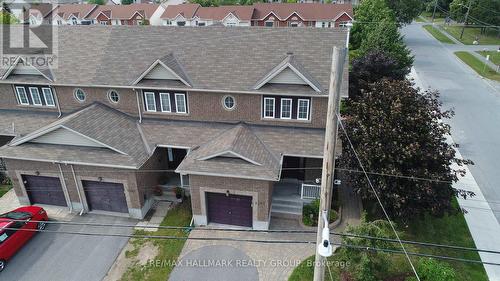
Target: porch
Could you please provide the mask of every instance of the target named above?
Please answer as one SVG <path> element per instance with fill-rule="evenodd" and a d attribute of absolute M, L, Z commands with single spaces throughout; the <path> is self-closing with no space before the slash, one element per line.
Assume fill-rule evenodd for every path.
<path fill-rule="evenodd" d="M 296 218 L 302 216 L 302 209 L 304 204 L 307 204 L 320 196 L 320 185 L 315 184 L 305 183 L 303 180 L 286 178 L 276 183 L 273 188 L 272 201 L 271 216 L 273 217 Z"/>

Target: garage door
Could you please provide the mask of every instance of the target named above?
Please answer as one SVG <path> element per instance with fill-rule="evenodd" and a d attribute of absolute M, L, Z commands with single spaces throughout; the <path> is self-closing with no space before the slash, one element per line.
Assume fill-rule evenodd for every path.
<path fill-rule="evenodd" d="M 252 227 L 252 196 L 231 195 L 227 196 L 223 193 L 206 193 L 208 222 L 242 226 Z"/>
<path fill-rule="evenodd" d="M 62 206 L 67 206 L 67 204 L 61 184 L 60 179 L 56 177 L 36 176 L 22 175 L 22 179 L 28 195 L 31 204 L 42 204 Z"/>
<path fill-rule="evenodd" d="M 82 181 L 83 188 L 85 193 L 89 210 L 97 210 L 115 212 L 128 213 L 128 210 L 123 184 L 105 182 L 89 181 Z"/>

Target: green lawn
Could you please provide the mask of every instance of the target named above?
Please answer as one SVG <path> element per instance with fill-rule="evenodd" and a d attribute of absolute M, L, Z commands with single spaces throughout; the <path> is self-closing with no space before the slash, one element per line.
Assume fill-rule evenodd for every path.
<path fill-rule="evenodd" d="M 490 61 L 497 65 L 500 65 L 500 52 L 494 51 L 478 51 L 479 54 L 485 57 L 488 55 L 490 55 Z"/>
<path fill-rule="evenodd" d="M 443 43 L 450 44 L 454 44 L 454 42 L 449 38 L 445 35 L 439 30 L 433 26 L 431 25 L 424 25 L 423 28 L 427 31 L 435 38 L 439 41 Z"/>
<path fill-rule="evenodd" d="M 127 253 L 127 257 L 137 255 L 141 246 L 148 241 L 154 244 L 159 250 L 158 254 L 155 259 L 163 262 L 162 266 L 151 266 L 147 264 L 143 266 L 135 264 L 128 268 L 121 280 L 140 281 L 144 280 L 153 281 L 162 281 L 167 280 L 174 267 L 173 264 L 177 259 L 183 248 L 185 240 L 147 239 L 132 239 L 131 242 L 134 246 L 134 250 Z M 161 224 L 165 226 L 185 226 L 189 225 L 192 216 L 191 211 L 190 200 L 186 200 L 181 204 L 168 211 L 167 215 Z M 153 235 L 174 236 L 185 237 L 188 235 L 184 230 L 164 229 L 160 229 L 155 232 L 135 231 L 135 235 Z"/>
<path fill-rule="evenodd" d="M 489 67 L 490 66 L 485 65 L 481 60 L 477 58 L 472 54 L 468 52 L 462 51 L 458 51 L 460 52 L 455 52 L 455 55 L 477 72 L 480 75 L 486 78 L 498 81 L 500 81 L 500 73 L 498 73 L 494 70 Z"/>
<path fill-rule="evenodd" d="M 473 241 L 462 213 L 452 215 L 446 215 L 441 218 L 427 216 L 419 220 L 415 220 L 406 228 L 400 228 L 402 235 L 401 239 L 442 244 L 462 246 L 476 248 Z M 482 265 L 476 264 L 466 264 L 461 262 L 443 261 L 448 263 L 456 272 L 456 281 L 487 281 L 488 279 Z M 410 252 L 417 252 L 479 260 L 479 255 L 474 252 L 468 252 L 453 250 L 433 248 L 417 247 L 408 245 L 406 248 Z M 393 278 L 396 276 L 411 275 L 411 269 L 407 261 L 403 255 L 392 255 L 390 270 L 384 278 L 386 280 L 401 280 Z M 293 272 L 288 281 L 309 281 L 313 279 L 313 265 L 314 255 L 300 264 Z M 335 255 L 329 259 L 330 270 L 333 276 L 333 280 L 340 280 L 339 276 L 343 265 Z M 412 261 L 416 264 L 419 258 L 417 257 L 412 257 Z M 327 269 L 326 280 L 331 280 Z"/>
<path fill-rule="evenodd" d="M 461 40 L 460 37 L 462 27 L 458 26 L 444 26 L 445 30 L 454 37 L 458 40 L 465 44 L 472 45 L 474 40 L 476 40 L 476 36 L 477 37 L 479 45 L 500 45 L 500 39 L 497 35 L 497 31 L 490 30 L 485 34 L 481 34 L 481 29 L 472 27 L 465 28 L 464 34 Z"/>
<path fill-rule="evenodd" d="M 11 186 L 7 185 L 0 185 L 0 197 L 1 197 L 11 189 Z"/>

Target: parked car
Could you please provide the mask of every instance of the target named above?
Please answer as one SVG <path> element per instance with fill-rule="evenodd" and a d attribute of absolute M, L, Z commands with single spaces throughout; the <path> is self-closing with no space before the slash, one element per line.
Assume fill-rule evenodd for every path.
<path fill-rule="evenodd" d="M 0 273 L 4 269 L 8 260 L 13 257 L 16 252 L 26 243 L 27 243 L 36 232 L 36 229 L 41 230 L 45 229 L 48 218 L 46 211 L 42 208 L 37 206 L 25 206 L 0 215 Z"/>

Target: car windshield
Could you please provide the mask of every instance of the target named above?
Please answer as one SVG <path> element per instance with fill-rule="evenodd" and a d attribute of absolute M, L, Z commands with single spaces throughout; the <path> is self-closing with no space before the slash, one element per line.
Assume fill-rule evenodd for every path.
<path fill-rule="evenodd" d="M 27 212 L 21 212 L 13 211 L 11 212 L 10 212 L 3 214 L 0 215 L 0 218 L 6 218 L 16 220 L 20 220 L 27 219 L 31 217 L 31 214 Z"/>

